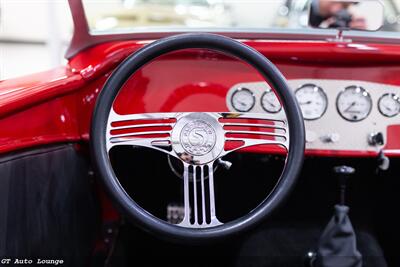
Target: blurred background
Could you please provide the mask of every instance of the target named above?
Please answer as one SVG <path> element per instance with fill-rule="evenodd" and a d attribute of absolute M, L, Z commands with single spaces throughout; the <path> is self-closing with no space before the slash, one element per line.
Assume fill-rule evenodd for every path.
<path fill-rule="evenodd" d="M 168 27 L 173 28 L 187 27 L 198 28 L 249 28 L 259 30 L 288 28 L 295 29 L 307 27 L 307 17 L 310 0 L 82 0 L 90 29 L 95 33 L 135 31 L 158 31 L 162 28 Z M 16 77 L 49 69 L 65 63 L 64 54 L 70 40 L 73 31 L 72 20 L 67 0 L 0 0 L 0 80 Z M 399 9 L 400 5 L 400 0 L 382 0 L 385 6 L 385 18 L 384 31 L 398 31 L 400 23 Z"/>
<path fill-rule="evenodd" d="M 0 0 L 0 80 L 6 79 L 41 71 L 63 64 L 63 55 L 69 42 L 72 31 L 72 21 L 67 2 L 67 0 Z"/>

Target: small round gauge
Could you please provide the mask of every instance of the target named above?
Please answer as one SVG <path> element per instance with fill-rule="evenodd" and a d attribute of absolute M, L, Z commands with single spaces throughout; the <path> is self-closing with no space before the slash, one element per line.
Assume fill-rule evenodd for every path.
<path fill-rule="evenodd" d="M 264 110 L 270 113 L 278 113 L 282 108 L 282 107 L 276 95 L 273 90 L 269 89 L 262 95 L 261 102 L 261 104 Z"/>
<path fill-rule="evenodd" d="M 340 115 L 345 119 L 349 121 L 356 122 L 360 121 L 368 117 L 372 109 L 372 100 L 368 92 L 364 88 L 357 86 L 350 86 L 340 93 L 337 98 L 337 109 Z"/>
<path fill-rule="evenodd" d="M 240 112 L 247 112 L 251 110 L 254 107 L 255 103 L 255 97 L 253 93 L 249 89 L 245 88 L 239 88 L 232 94 L 231 99 L 231 103 L 234 109 Z"/>
<path fill-rule="evenodd" d="M 391 94 L 386 94 L 382 96 L 379 100 L 378 104 L 378 108 L 381 113 L 382 114 L 387 117 L 393 117 L 399 114 L 400 112 L 400 98 L 398 95 L 390 93 Z"/>
<path fill-rule="evenodd" d="M 307 120 L 314 120 L 322 117 L 325 112 L 326 112 L 328 104 L 328 99 L 323 89 L 313 84 L 306 84 L 296 90 L 295 94 L 298 102 L 302 111 L 303 118 Z"/>

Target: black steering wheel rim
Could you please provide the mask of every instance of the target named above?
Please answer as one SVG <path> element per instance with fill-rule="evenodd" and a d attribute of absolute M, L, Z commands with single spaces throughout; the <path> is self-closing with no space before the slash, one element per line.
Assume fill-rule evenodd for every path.
<path fill-rule="evenodd" d="M 301 112 L 293 92 L 289 87 L 284 77 L 271 61 L 252 48 L 230 38 L 218 35 L 206 33 L 193 33 L 173 36 L 158 40 L 142 48 L 125 59 L 115 70 L 105 84 L 98 97 L 92 119 L 91 133 L 90 135 L 92 156 L 97 170 L 102 181 L 113 200 L 130 221 L 146 231 L 166 239 L 173 241 L 196 242 L 207 241 L 224 238 L 244 231 L 256 225 L 271 214 L 285 199 L 293 188 L 302 166 L 304 154 L 305 138 L 304 123 Z M 132 75 L 146 64 L 163 54 L 184 49 L 197 49 L 215 50 L 233 56 L 242 60 L 254 67 L 275 89 L 284 107 L 289 127 L 290 141 L 288 154 L 285 167 L 275 188 L 261 204 L 245 216 L 216 227 L 201 229 L 186 228 L 170 224 L 150 214 L 131 199 L 118 180 L 112 168 L 106 148 L 106 140 L 105 135 L 107 118 L 114 101 L 123 85 Z"/>

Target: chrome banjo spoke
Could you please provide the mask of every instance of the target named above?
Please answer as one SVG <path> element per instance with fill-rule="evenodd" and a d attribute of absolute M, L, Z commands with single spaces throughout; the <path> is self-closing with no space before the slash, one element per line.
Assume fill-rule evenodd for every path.
<path fill-rule="evenodd" d="M 122 115 L 118 114 L 112 109 L 109 116 L 107 127 L 106 142 L 107 151 L 109 152 L 112 147 L 117 146 L 138 146 L 151 148 L 171 155 L 171 132 L 176 121 L 177 113 L 156 113 L 134 114 Z"/>
<path fill-rule="evenodd" d="M 183 183 L 184 193 L 184 218 L 177 226 L 192 228 L 210 228 L 221 224 L 216 215 L 214 188 L 214 171 L 213 166 L 214 162 L 227 154 L 242 148 L 259 145 L 275 145 L 284 147 L 288 153 L 289 143 L 289 133 L 287 123 L 284 119 L 271 118 L 269 114 L 235 113 L 207 113 L 203 112 L 181 113 L 156 113 L 119 115 L 112 109 L 108 119 L 106 139 L 108 153 L 113 146 L 141 146 L 158 150 L 180 159 L 184 166 L 184 179 Z M 230 149 L 224 147 L 230 141 L 237 142 L 241 144 Z"/>
<path fill-rule="evenodd" d="M 289 131 L 287 123 L 285 119 L 270 118 L 268 114 L 237 113 L 220 113 L 220 122 L 224 128 L 226 142 L 238 142 L 242 143 L 229 150 L 225 150 L 222 154 L 222 156 L 234 151 L 247 147 L 262 145 L 273 145 L 283 147 L 288 153 L 289 147 Z"/>
<path fill-rule="evenodd" d="M 183 227 L 194 228 L 207 228 L 223 224 L 217 219 L 215 209 L 214 181 L 213 168 L 213 162 L 204 165 L 192 165 L 184 163 L 184 219 L 178 225 Z M 199 171 L 201 175 L 197 175 Z M 207 175 L 209 179 L 206 179 Z"/>

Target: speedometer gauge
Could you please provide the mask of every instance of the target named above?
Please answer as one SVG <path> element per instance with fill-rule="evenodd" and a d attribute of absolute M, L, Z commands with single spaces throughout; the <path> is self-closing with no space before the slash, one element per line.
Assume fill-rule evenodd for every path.
<path fill-rule="evenodd" d="M 337 108 L 340 115 L 345 119 L 349 121 L 356 122 L 360 121 L 368 117 L 372 109 L 372 100 L 368 92 L 364 88 L 357 86 L 350 86 L 340 93 L 337 98 Z"/>
<path fill-rule="evenodd" d="M 254 107 L 255 103 L 255 97 L 253 93 L 249 89 L 245 88 L 239 88 L 232 94 L 231 99 L 231 103 L 233 107 L 236 111 L 243 112 L 247 112 L 251 110 Z"/>
<path fill-rule="evenodd" d="M 274 92 L 270 89 L 268 89 L 262 96 L 261 100 L 261 104 L 264 110 L 270 113 L 278 113 L 282 108 L 282 107 L 277 97 Z"/>
<path fill-rule="evenodd" d="M 385 116 L 388 117 L 393 117 L 399 114 L 400 112 L 400 98 L 398 95 L 394 94 L 390 93 L 392 94 L 386 94 L 381 97 L 378 104 L 379 111 Z"/>
<path fill-rule="evenodd" d="M 295 94 L 298 102 L 302 111 L 303 118 L 307 120 L 314 120 L 322 117 L 326 110 L 328 105 L 328 100 L 326 95 L 323 89 L 313 84 L 306 84 L 296 90 Z"/>

